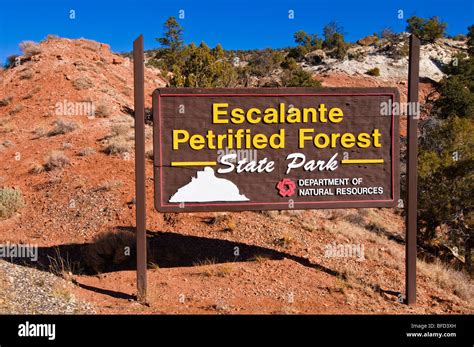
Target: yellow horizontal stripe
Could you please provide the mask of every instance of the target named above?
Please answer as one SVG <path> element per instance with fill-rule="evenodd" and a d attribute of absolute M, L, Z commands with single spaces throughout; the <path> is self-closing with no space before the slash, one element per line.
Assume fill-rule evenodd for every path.
<path fill-rule="evenodd" d="M 341 163 L 344 164 L 377 164 L 384 163 L 384 159 L 348 159 L 346 160 L 342 160 Z"/>
<path fill-rule="evenodd" d="M 197 161 L 195 162 L 171 162 L 171 166 L 213 166 L 217 165 L 217 162 L 215 161 Z"/>

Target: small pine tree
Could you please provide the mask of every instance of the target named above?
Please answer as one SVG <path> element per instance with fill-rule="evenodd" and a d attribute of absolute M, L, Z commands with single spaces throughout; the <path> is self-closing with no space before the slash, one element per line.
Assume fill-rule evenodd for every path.
<path fill-rule="evenodd" d="M 173 65 L 179 64 L 180 58 L 180 54 L 183 48 L 184 41 L 182 37 L 183 29 L 174 16 L 170 16 L 164 24 L 164 30 L 165 28 L 164 36 L 156 39 L 164 48 L 164 51 L 161 56 L 163 60 L 163 66 L 164 70 L 170 71 L 174 69 Z"/>
<path fill-rule="evenodd" d="M 472 25 L 468 27 L 468 32 L 466 36 L 467 36 L 468 40 L 467 41 L 468 49 L 468 53 L 472 58 L 474 55 L 474 25 Z"/>
<path fill-rule="evenodd" d="M 164 24 L 165 32 L 163 37 L 156 39 L 163 47 L 168 48 L 173 51 L 175 51 L 182 48 L 184 41 L 182 37 L 183 30 L 180 24 L 179 24 L 174 16 L 170 16 Z"/>
<path fill-rule="evenodd" d="M 348 47 L 347 43 L 345 41 L 343 32 L 343 28 L 333 21 L 329 23 L 323 28 L 324 38 L 323 46 L 328 49 L 333 50 L 329 54 L 333 57 L 338 59 L 342 59 L 345 57 Z"/>
<path fill-rule="evenodd" d="M 433 43 L 437 39 L 445 36 L 445 32 L 447 25 L 446 23 L 440 21 L 438 17 L 433 17 L 429 19 L 425 19 L 415 16 L 411 16 L 407 21 L 407 25 L 406 30 L 411 33 L 417 36 L 421 41 L 426 42 Z"/>

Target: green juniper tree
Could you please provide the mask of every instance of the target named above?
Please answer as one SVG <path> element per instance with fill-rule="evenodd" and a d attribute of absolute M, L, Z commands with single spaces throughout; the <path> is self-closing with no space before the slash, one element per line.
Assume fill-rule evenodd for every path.
<path fill-rule="evenodd" d="M 474 59 L 472 52 L 474 33 L 472 25 L 468 33 L 468 42 L 470 55 L 467 59 L 455 60 L 456 64 L 450 70 L 450 74 L 441 81 L 438 87 L 439 97 L 433 104 L 433 111 L 430 117 L 421 127 L 421 135 L 419 161 L 419 226 L 421 242 L 440 242 L 464 250 L 465 261 L 467 270 L 471 272 L 471 247 L 473 238 L 472 231 L 474 219 L 473 211 L 474 171 Z M 440 230 L 447 230 L 447 235 L 440 235 Z"/>

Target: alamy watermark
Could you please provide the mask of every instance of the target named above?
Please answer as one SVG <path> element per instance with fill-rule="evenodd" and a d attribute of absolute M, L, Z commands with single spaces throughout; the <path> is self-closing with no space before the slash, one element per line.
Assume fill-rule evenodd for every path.
<path fill-rule="evenodd" d="M 391 100 L 385 101 L 380 103 L 380 114 L 383 116 L 392 116 L 390 115 L 399 116 L 413 116 L 413 118 L 418 119 L 420 116 L 420 112 L 421 108 L 419 102 L 393 102 Z"/>
<path fill-rule="evenodd" d="M 57 102 L 54 107 L 55 107 L 55 116 L 86 116 L 90 118 L 95 118 L 95 106 L 93 102 L 89 101 L 73 102 L 75 101 L 62 100 L 64 101 Z"/>
<path fill-rule="evenodd" d="M 238 150 L 230 149 L 227 147 L 224 148 L 217 151 L 217 161 L 220 162 L 223 157 L 226 156 L 226 161 L 234 163 L 242 161 L 244 161 L 247 163 L 253 161 L 257 161 L 257 150 L 252 150 L 248 149 L 244 150 Z"/>
<path fill-rule="evenodd" d="M 38 246 L 30 244 L 13 244 L 8 242 L 5 244 L 0 244 L 0 258 L 28 258 L 32 261 L 36 262 L 38 259 Z"/>
<path fill-rule="evenodd" d="M 361 261 L 365 260 L 364 251 L 364 244 L 337 244 L 334 242 L 325 246 L 325 250 L 324 255 L 327 258 L 356 258 L 357 261 Z"/>

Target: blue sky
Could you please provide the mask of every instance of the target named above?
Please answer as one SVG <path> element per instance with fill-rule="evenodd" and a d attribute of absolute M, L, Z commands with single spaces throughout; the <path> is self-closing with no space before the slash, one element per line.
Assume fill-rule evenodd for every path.
<path fill-rule="evenodd" d="M 275 48 L 293 45 L 293 32 L 302 29 L 310 33 L 321 33 L 324 25 L 334 20 L 343 26 L 348 40 L 353 41 L 389 26 L 397 32 L 405 30 L 406 18 L 412 15 L 424 17 L 438 16 L 448 23 L 448 34 L 466 33 L 466 27 L 474 23 L 474 1 L 470 0 L 370 0 L 269 0 L 265 1 L 253 0 L 230 1 L 200 0 L 108 1 L 92 0 L 0 0 L 0 62 L 4 62 L 8 55 L 19 53 L 18 43 L 24 40 L 41 41 L 49 32 L 63 37 L 76 38 L 83 37 L 110 44 L 113 50 L 118 52 L 130 51 L 133 39 L 143 32 L 145 38 L 145 50 L 159 46 L 155 38 L 162 35 L 163 23 L 170 15 L 178 16 L 180 10 L 184 10 L 185 18 L 179 20 L 185 30 L 184 37 L 187 43 L 204 41 L 211 46 L 221 43 L 225 49 L 242 49 L 271 47 Z M 69 10 L 74 10 L 76 19 L 69 19 Z M 288 19 L 289 10 L 294 10 L 294 19 Z M 404 19 L 398 19 L 399 10 L 403 11 Z"/>

